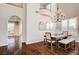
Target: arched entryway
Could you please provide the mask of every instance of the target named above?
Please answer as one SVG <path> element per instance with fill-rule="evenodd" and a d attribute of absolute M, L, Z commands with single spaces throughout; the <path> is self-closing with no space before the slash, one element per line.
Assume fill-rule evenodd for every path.
<path fill-rule="evenodd" d="M 22 23 L 21 18 L 15 15 L 13 16 L 11 16 L 8 21 L 8 49 L 13 50 L 11 49 L 15 50 L 19 50 L 17 49 L 21 48 L 22 42 L 21 44 L 22 32 Z"/>

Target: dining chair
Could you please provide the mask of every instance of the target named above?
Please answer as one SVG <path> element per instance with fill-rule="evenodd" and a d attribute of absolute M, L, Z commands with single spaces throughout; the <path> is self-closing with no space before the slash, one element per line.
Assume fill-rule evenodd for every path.
<path fill-rule="evenodd" d="M 51 33 L 49 32 L 45 32 L 45 37 L 44 42 L 46 46 L 49 46 L 48 43 L 52 44 L 50 46 L 52 51 L 53 49 L 53 43 L 54 45 L 56 41 L 51 37 Z"/>
<path fill-rule="evenodd" d="M 63 39 L 67 39 L 68 37 L 68 31 L 63 31 L 63 37 L 64 35 Z"/>
<path fill-rule="evenodd" d="M 67 35 L 66 36 L 68 35 L 68 31 L 63 31 L 63 35 Z"/>

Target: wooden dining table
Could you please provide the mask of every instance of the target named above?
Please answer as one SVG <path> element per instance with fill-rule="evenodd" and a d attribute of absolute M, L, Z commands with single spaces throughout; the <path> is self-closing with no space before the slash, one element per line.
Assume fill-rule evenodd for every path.
<path fill-rule="evenodd" d="M 58 41 L 68 37 L 69 36 L 73 36 L 71 35 L 66 35 L 68 36 L 64 35 L 61 35 L 51 34 L 51 39 L 53 40 L 54 38 L 56 42 L 56 46 L 58 49 Z M 44 36 L 45 38 L 45 35 Z"/>

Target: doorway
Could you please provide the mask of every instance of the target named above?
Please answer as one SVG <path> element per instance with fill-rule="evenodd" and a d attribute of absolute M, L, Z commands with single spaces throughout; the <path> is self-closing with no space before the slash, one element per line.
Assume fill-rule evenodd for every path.
<path fill-rule="evenodd" d="M 22 34 L 21 36 L 22 32 L 22 26 L 21 28 L 22 24 L 21 19 L 17 16 L 12 16 L 8 21 L 8 50 L 10 51 L 11 49 L 11 52 L 9 53 L 11 53 L 19 49 L 21 44 L 21 40 Z"/>

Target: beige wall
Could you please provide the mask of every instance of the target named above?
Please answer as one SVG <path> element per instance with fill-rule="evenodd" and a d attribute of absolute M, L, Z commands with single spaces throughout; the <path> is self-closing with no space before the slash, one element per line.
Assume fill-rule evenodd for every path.
<path fill-rule="evenodd" d="M 27 28 L 26 34 L 27 32 L 26 36 L 27 34 L 26 39 L 27 37 L 26 43 L 29 44 L 42 41 L 44 40 L 44 37 L 43 37 L 46 30 L 44 31 L 40 31 L 39 28 L 39 23 L 40 21 L 44 22 L 50 22 L 51 20 L 50 17 L 43 16 L 38 13 L 35 12 L 38 11 L 39 11 L 40 5 L 39 3 L 28 3 L 27 6 L 27 13 L 26 11 L 27 17 L 27 22 L 26 20 L 27 24 L 26 26 Z M 55 6 L 55 4 L 52 4 L 52 8 L 56 7 Z M 56 11 L 54 10 L 56 9 L 52 9 L 52 12 Z M 49 20 L 50 20 L 50 21 L 49 21 Z"/>
<path fill-rule="evenodd" d="M 23 28 L 21 29 L 23 29 L 22 32 L 23 30 L 22 34 L 23 32 L 22 36 L 22 40 L 20 41 L 24 42 L 25 40 L 25 8 L 21 8 L 7 4 L 3 4 L 5 3 L 1 4 L 0 5 L 0 25 L 1 23 L 0 28 L 0 46 L 3 46 L 8 44 L 7 39 L 8 41 L 8 37 L 7 24 L 10 17 L 15 15 L 20 17 L 21 19 Z"/>
<path fill-rule="evenodd" d="M 60 4 L 62 3 L 58 4 L 58 5 L 61 9 L 66 17 L 66 19 L 69 18 L 67 19 L 72 18 L 77 16 L 78 18 L 79 15 L 79 4 L 77 3 L 64 3 Z"/>
<path fill-rule="evenodd" d="M 27 17 L 27 22 L 26 26 L 27 28 L 27 33 L 26 31 L 27 35 L 26 39 L 27 37 L 26 43 L 28 44 L 36 42 L 37 42 L 42 40 L 41 36 L 42 38 L 40 31 L 38 29 L 38 23 L 40 20 L 39 14 L 35 13 L 35 10 L 36 12 L 39 8 L 39 4 L 37 3 L 38 4 L 34 3 L 35 4 L 31 3 L 28 3 L 27 6 L 27 13 L 26 11 Z"/>

